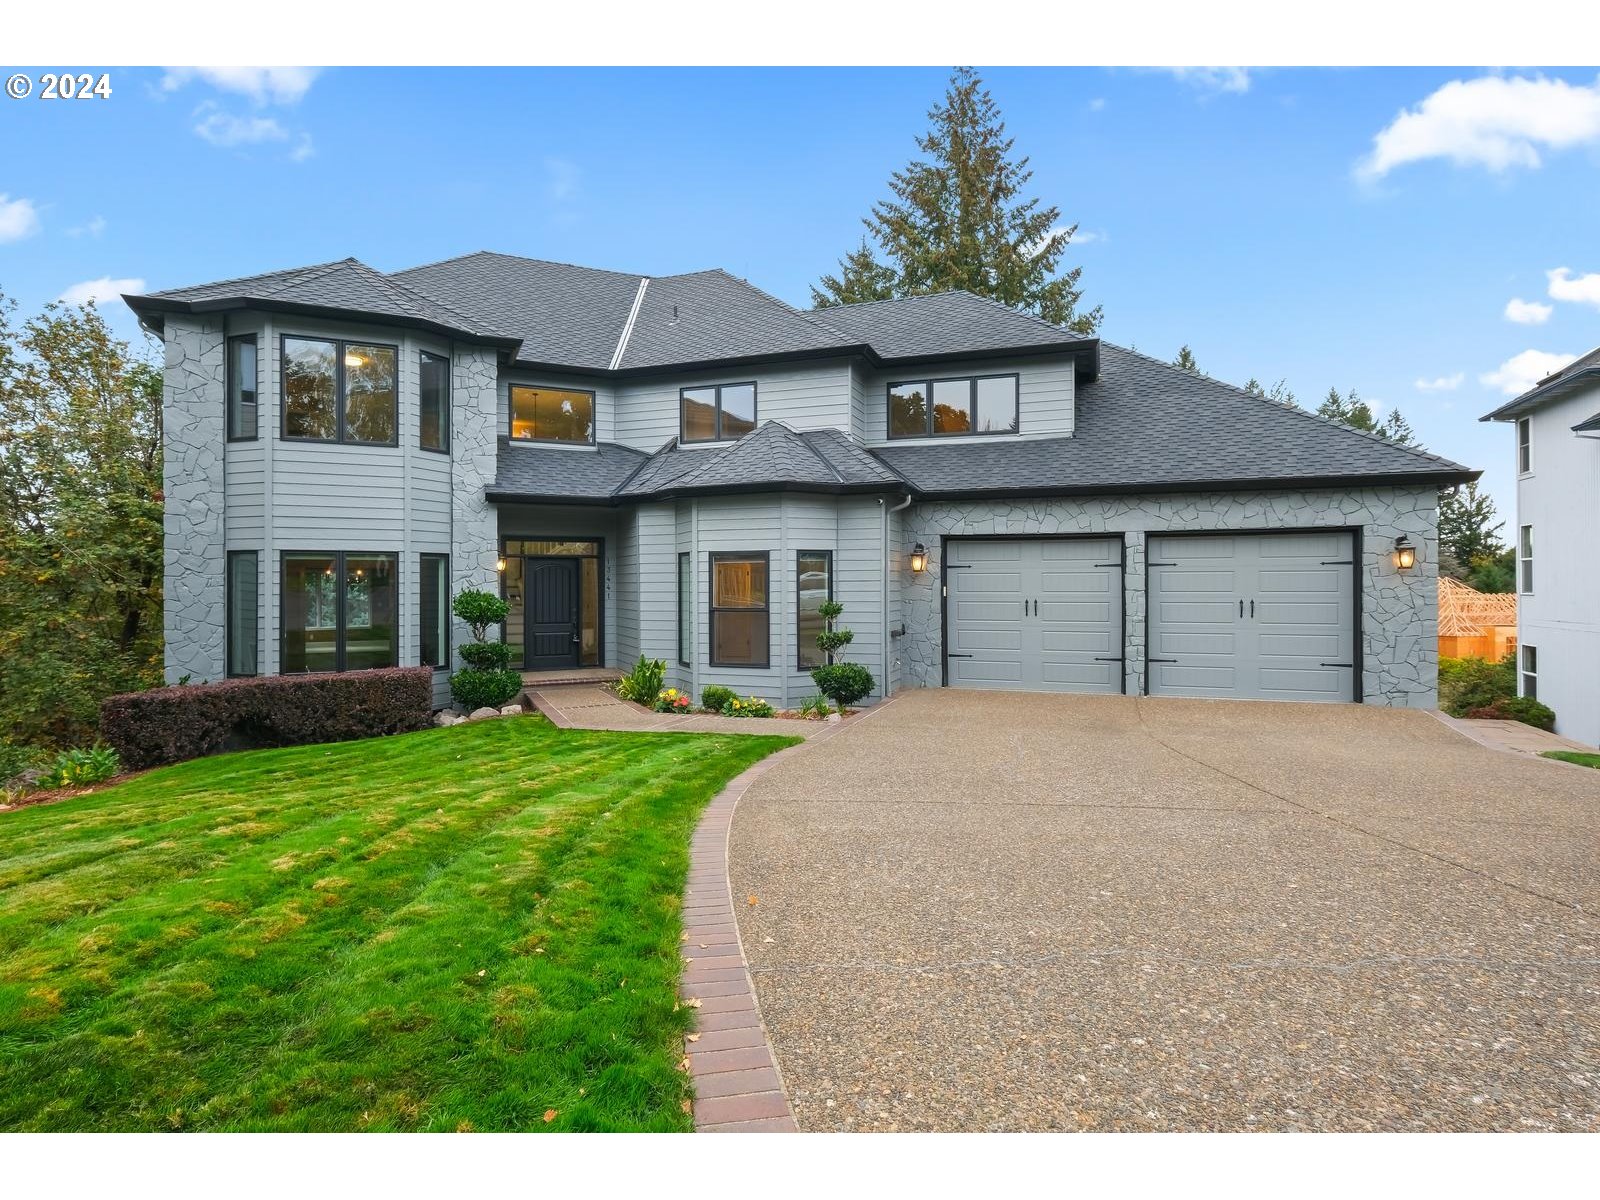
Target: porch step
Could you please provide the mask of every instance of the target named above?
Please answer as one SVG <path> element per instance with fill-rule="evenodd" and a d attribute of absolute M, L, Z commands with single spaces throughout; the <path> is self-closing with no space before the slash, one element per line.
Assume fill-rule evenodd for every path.
<path fill-rule="evenodd" d="M 591 684 L 613 682 L 622 677 L 622 672 L 608 668 L 566 668 L 546 671 L 525 671 L 521 673 L 524 688 L 532 688 L 576 684 Z"/>

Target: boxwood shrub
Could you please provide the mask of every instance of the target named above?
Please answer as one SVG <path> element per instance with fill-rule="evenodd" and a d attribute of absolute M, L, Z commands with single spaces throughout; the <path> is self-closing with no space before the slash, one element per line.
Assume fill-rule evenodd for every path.
<path fill-rule="evenodd" d="M 118 754 L 125 769 L 140 769 L 204 756 L 228 749 L 274 747 L 360 739 L 421 729 L 431 724 L 433 670 L 423 667 L 234 679 L 212 684 L 167 687 L 109 697 L 101 704 L 101 736 Z"/>

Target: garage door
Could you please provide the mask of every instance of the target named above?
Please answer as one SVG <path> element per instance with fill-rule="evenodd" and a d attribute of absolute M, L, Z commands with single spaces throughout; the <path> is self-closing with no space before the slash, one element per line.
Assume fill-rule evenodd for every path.
<path fill-rule="evenodd" d="M 949 540 L 945 546 L 947 681 L 953 687 L 1038 691 L 1114 693 L 1122 691 L 1122 575 L 1120 539 Z"/>
<path fill-rule="evenodd" d="M 1349 701 L 1355 698 L 1353 534 L 1345 532 L 1151 537 L 1148 542 L 1149 594 L 1148 690 L 1150 694 L 1306 701 Z"/>

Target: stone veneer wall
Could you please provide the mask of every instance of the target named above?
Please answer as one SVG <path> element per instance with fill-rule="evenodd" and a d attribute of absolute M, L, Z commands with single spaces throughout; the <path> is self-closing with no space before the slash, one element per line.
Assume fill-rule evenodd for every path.
<path fill-rule="evenodd" d="M 452 549 L 451 553 L 452 599 L 463 590 L 476 589 L 498 594 L 498 510 L 485 497 L 485 489 L 493 484 L 497 468 L 497 356 L 494 350 L 456 344 L 452 354 Z M 453 618 L 452 648 L 458 648 L 472 639 L 470 628 Z"/>
<path fill-rule="evenodd" d="M 164 680 L 172 685 L 187 675 L 193 683 L 225 678 L 225 592 L 224 489 L 225 337 L 222 317 L 195 318 L 172 315 L 165 322 L 164 432 Z"/>
<path fill-rule="evenodd" d="M 968 534 L 1122 534 L 1126 549 L 1124 585 L 1126 691 L 1133 696 L 1144 692 L 1145 624 L 1145 539 L 1150 533 L 1207 530 L 1232 532 L 1360 526 L 1362 530 L 1362 690 L 1365 703 L 1405 707 L 1435 707 L 1437 671 L 1437 491 L 1431 486 L 1262 493 L 1207 493 L 1092 497 L 1075 499 L 919 503 L 905 512 L 899 533 L 902 558 L 919 541 L 930 555 L 926 574 L 905 580 L 900 590 L 900 612 L 907 633 L 900 641 L 903 686 L 940 687 L 942 670 L 941 537 Z M 1392 562 L 1393 540 L 1405 533 L 1419 549 L 1415 570 L 1401 574 Z"/>

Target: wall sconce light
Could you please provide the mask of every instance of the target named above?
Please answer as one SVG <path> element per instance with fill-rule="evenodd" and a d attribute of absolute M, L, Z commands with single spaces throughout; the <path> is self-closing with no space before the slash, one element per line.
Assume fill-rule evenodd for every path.
<path fill-rule="evenodd" d="M 915 574 L 923 573 L 926 569 L 927 563 L 927 554 L 926 547 L 920 542 L 913 547 L 910 557 L 911 570 Z"/>
<path fill-rule="evenodd" d="M 1397 569 L 1404 571 L 1414 568 L 1416 563 L 1416 549 L 1407 536 L 1403 534 L 1394 539 L 1394 561 Z"/>
<path fill-rule="evenodd" d="M 503 556 L 497 559 L 496 569 L 498 573 L 504 573 L 507 568 L 507 561 Z"/>

